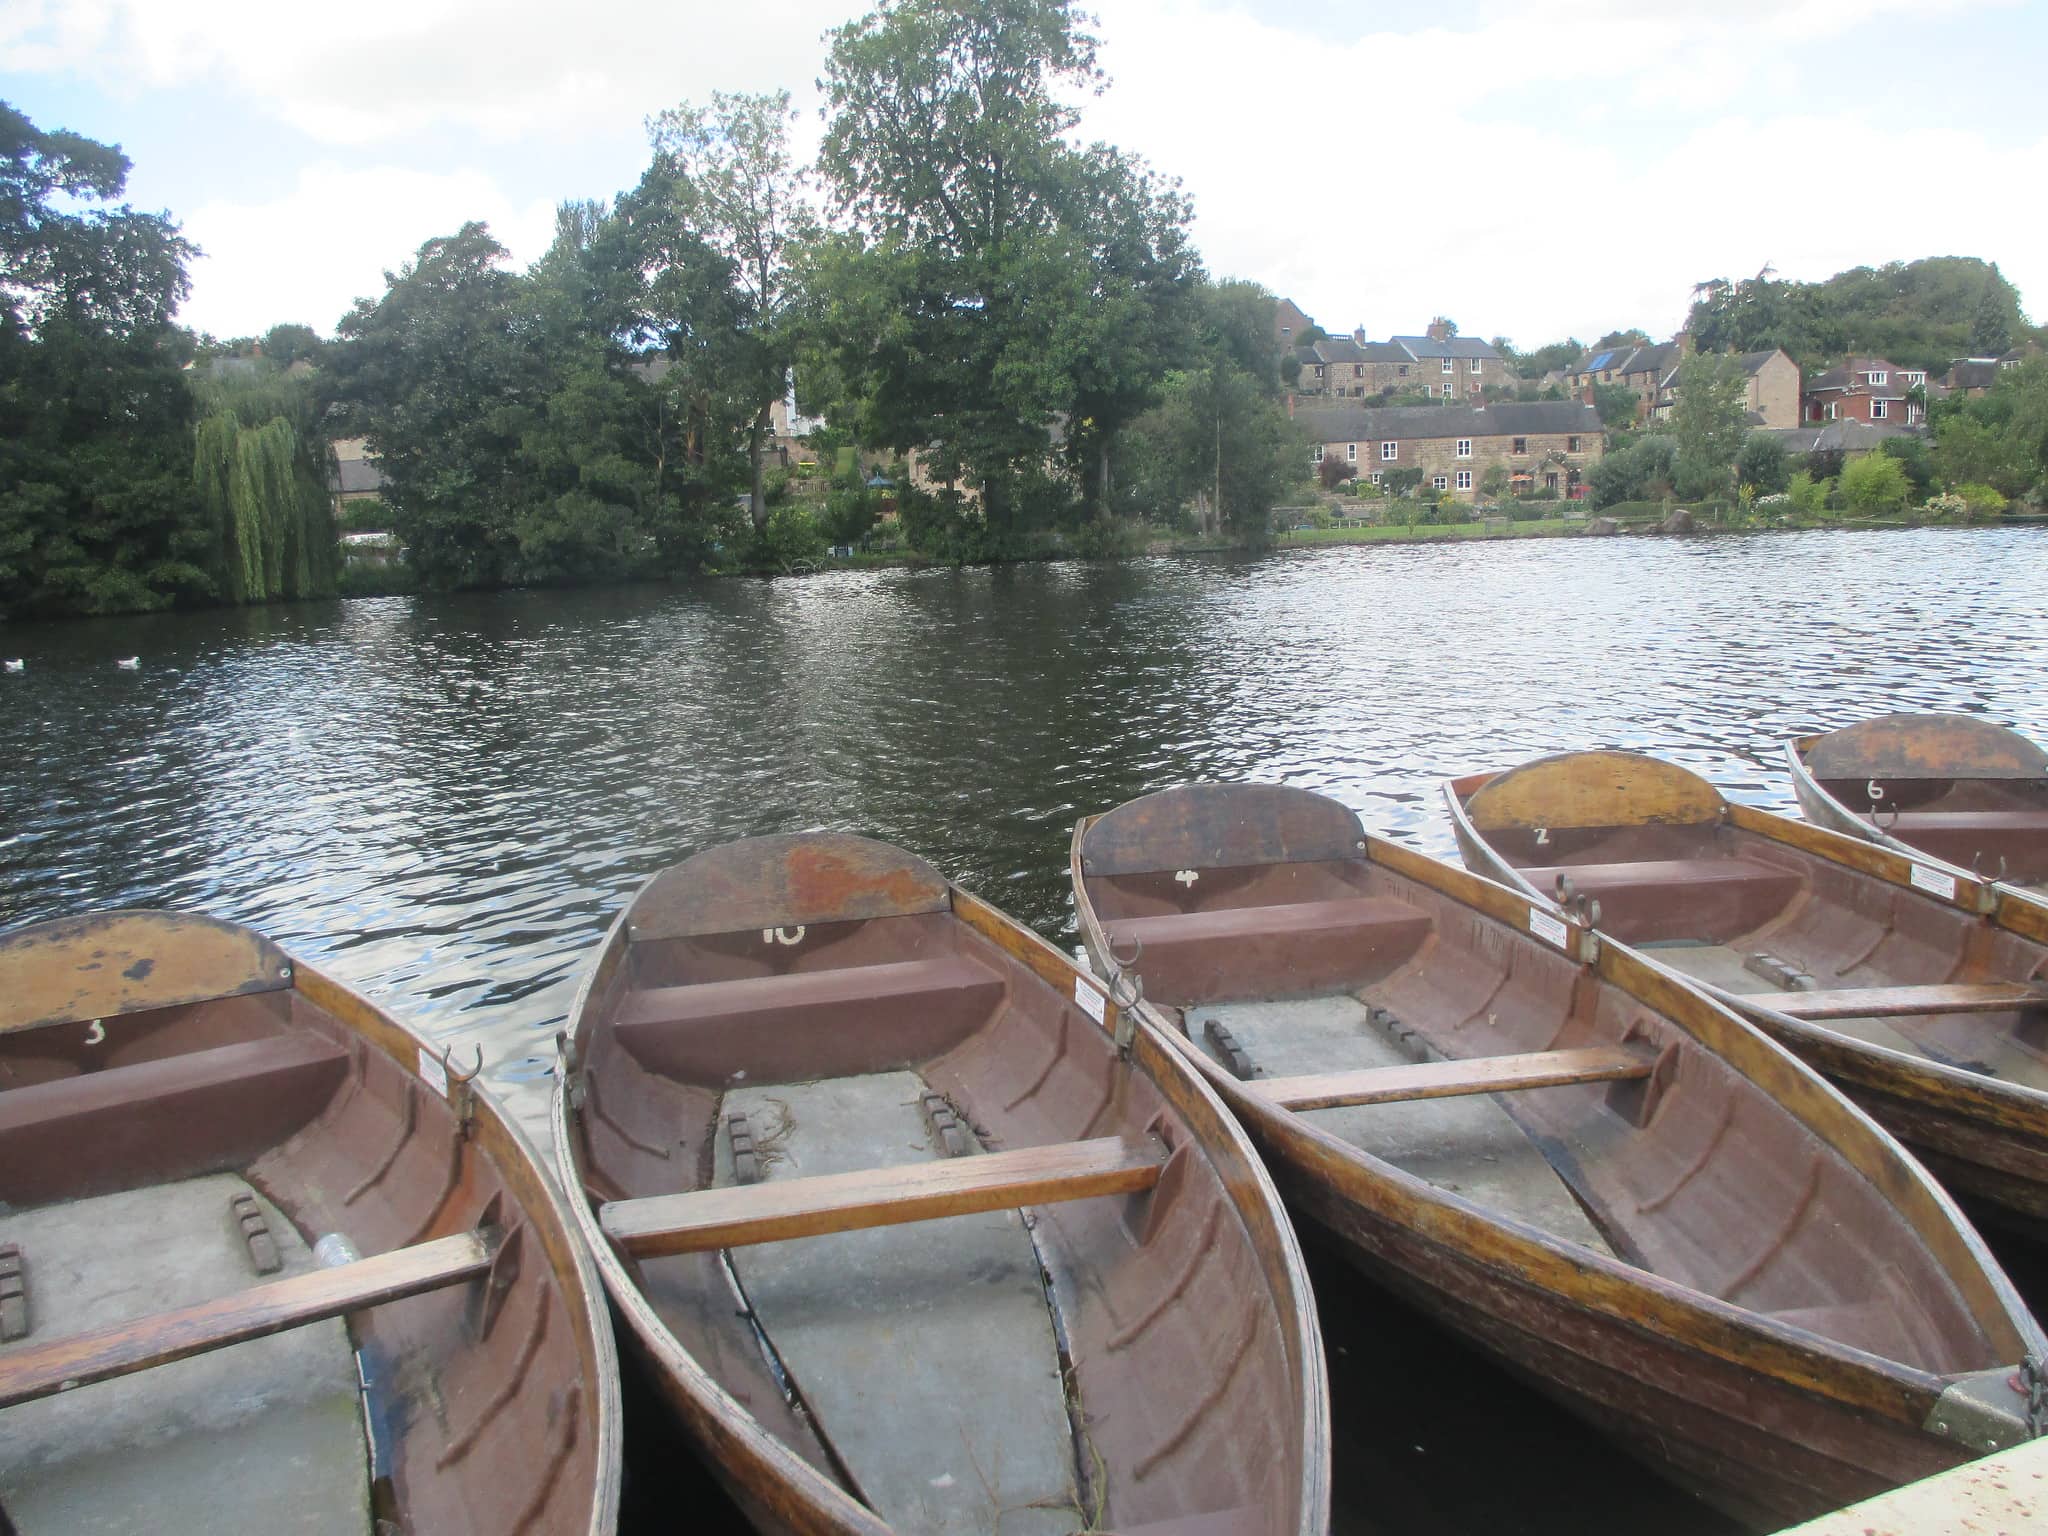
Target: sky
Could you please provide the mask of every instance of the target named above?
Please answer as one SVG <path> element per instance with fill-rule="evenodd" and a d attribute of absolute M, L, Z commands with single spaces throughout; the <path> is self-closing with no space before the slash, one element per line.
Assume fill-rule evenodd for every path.
<path fill-rule="evenodd" d="M 1761 271 L 1809 281 L 1848 267 L 1941 254 L 1996 260 L 2034 320 L 2048 319 L 2048 116 L 2037 109 L 2048 60 L 2048 3 L 2019 0 L 1100 0 L 1092 6 L 1111 88 L 1086 103 L 1082 133 L 1136 153 L 1183 182 L 1196 207 L 1195 239 L 1212 274 L 1261 281 L 1333 331 L 1412 334 L 1443 313 L 1469 335 L 1506 336 L 1524 348 L 1636 325 L 1665 337 L 1682 321 L 1694 282 Z M 134 161 L 128 200 L 173 215 L 203 250 L 181 320 L 223 338 L 299 321 L 324 332 L 428 239 L 482 218 L 522 266 L 545 250 L 559 201 L 612 196 L 636 182 L 648 159 L 646 118 L 715 91 L 791 91 L 805 144 L 816 145 L 824 32 L 861 14 L 862 0 L 359 0 L 317 7 L 274 0 L 0 0 L 0 95 L 37 123 L 120 144 Z"/>

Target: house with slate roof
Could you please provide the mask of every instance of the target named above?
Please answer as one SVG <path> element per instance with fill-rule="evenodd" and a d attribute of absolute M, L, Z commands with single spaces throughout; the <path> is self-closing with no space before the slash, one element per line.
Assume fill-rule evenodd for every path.
<path fill-rule="evenodd" d="M 1505 358 L 1489 342 L 1455 336 L 1447 321 L 1437 320 L 1422 336 L 1397 336 L 1386 342 L 1368 342 L 1362 327 L 1348 338 L 1332 337 L 1297 350 L 1301 368 L 1296 388 L 1304 395 L 1358 399 L 1387 394 L 1425 393 L 1449 401 L 1479 398 L 1485 387 L 1510 385 Z"/>
<path fill-rule="evenodd" d="M 1592 350 L 1582 356 L 1569 372 L 1566 389 L 1577 399 L 1592 404 L 1594 384 L 1626 386 L 1639 397 L 1639 416 L 1667 417 L 1675 405 L 1679 388 L 1679 368 L 1692 350 L 1689 336 L 1682 334 L 1671 342 Z M 1801 422 L 1801 381 L 1798 366 L 1781 348 L 1741 355 L 1747 404 L 1752 426 L 1791 428 Z"/>
<path fill-rule="evenodd" d="M 1950 371 L 1941 383 L 1946 392 L 1962 394 L 1969 397 L 1979 397 L 1987 392 L 2002 371 L 2016 367 L 2028 358 L 2040 354 L 2041 348 L 2037 344 L 2028 343 L 1995 357 L 1953 358 Z"/>
<path fill-rule="evenodd" d="M 1812 376 L 1805 385 L 1802 406 L 1803 422 L 1850 420 L 1913 428 L 1924 419 L 1924 406 L 1908 399 L 1910 391 L 1925 391 L 1928 381 L 1927 371 L 1901 369 L 1880 357 L 1850 357 L 1837 366 Z"/>
<path fill-rule="evenodd" d="M 1506 466 L 1512 495 L 1549 489 L 1570 500 L 1585 495 L 1584 474 L 1601 457 L 1605 441 L 1597 411 L 1577 401 L 1419 407 L 1370 407 L 1302 402 L 1292 413 L 1311 439 L 1311 462 L 1318 466 L 1333 455 L 1355 468 L 1355 477 L 1380 485 L 1390 470 L 1420 469 L 1424 483 L 1470 502 L 1490 464 Z"/>

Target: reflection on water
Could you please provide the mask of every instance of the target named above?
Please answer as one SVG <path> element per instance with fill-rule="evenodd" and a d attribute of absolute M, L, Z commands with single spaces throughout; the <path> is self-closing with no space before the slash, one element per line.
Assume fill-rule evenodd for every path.
<path fill-rule="evenodd" d="M 834 826 L 901 843 L 1053 937 L 1072 938 L 1065 841 L 1076 816 L 1188 778 L 1254 777 L 1325 790 L 1359 809 L 1370 827 L 1454 857 L 1436 793 L 1440 777 L 1569 747 L 1622 746 L 1661 752 L 1707 774 L 1740 799 L 1792 808 L 1776 747 L 1790 735 L 1901 707 L 1972 710 L 2048 738 L 2048 558 L 2032 529 L 1353 549 L 1274 556 L 716 582 L 693 588 L 387 600 L 8 629 L 3 648 L 29 666 L 0 683 L 0 926 L 116 904 L 199 908 L 253 924 L 440 1038 L 482 1043 L 492 1083 L 531 1127 L 541 1120 L 551 1043 L 585 953 L 635 884 L 690 849 L 752 833 Z"/>

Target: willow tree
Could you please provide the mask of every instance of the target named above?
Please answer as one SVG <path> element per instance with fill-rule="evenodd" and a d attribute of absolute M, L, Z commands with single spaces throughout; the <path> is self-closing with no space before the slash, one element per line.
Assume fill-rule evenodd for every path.
<path fill-rule="evenodd" d="M 216 560 L 222 597 L 244 603 L 331 595 L 335 585 L 336 537 L 327 482 L 325 440 L 314 430 L 311 390 L 298 380 L 276 376 L 238 379 L 231 372 L 198 385 L 207 411 L 195 429 L 194 481 L 217 541 Z"/>

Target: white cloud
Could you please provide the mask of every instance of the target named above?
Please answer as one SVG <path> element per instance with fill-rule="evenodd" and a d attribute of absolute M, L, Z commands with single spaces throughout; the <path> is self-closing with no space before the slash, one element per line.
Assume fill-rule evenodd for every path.
<path fill-rule="evenodd" d="M 471 129 L 496 142 L 577 137 L 716 90 L 755 91 L 784 87 L 807 102 L 823 51 L 820 33 L 857 12 L 846 0 L 784 0 L 765 6 L 677 4 L 670 0 L 604 0 L 570 9 L 553 0 L 359 0 L 345 5 L 306 5 L 267 0 L 0 0 L 0 57 L 10 70 L 75 73 L 119 94 L 143 88 L 227 89 L 322 143 L 347 146 L 389 142 L 447 125 Z"/>
<path fill-rule="evenodd" d="M 185 219 L 185 232 L 209 254 L 194 267 L 194 293 L 179 315 L 183 323 L 222 337 L 255 334 L 284 321 L 307 323 L 326 334 L 357 297 L 380 295 L 385 270 L 396 271 L 429 238 L 454 233 L 466 219 L 484 219 L 520 267 L 544 253 L 553 233 L 554 199 L 517 203 L 491 177 L 474 170 L 439 175 L 380 168 L 349 169 L 327 163 L 304 170 L 289 195 L 267 203 L 211 202 Z"/>
<path fill-rule="evenodd" d="M 1814 121 L 1786 112 L 1801 66 L 1815 63 L 1797 50 L 1870 19 L 1822 0 L 1680 0 L 1646 8 L 1631 0 L 1547 0 L 1542 8 L 1502 2 L 1476 28 L 1313 38 L 1246 13 L 1160 0 L 1102 0 L 1103 61 L 1115 83 L 1088 111 L 1085 127 L 1184 177 L 1197 207 L 1196 241 L 1214 273 L 1254 278 L 1295 299 L 1333 331 L 1362 323 L 1375 337 L 1416 330 L 1446 312 L 1469 334 L 1508 334 L 1524 346 L 1638 323 L 1665 334 L 1682 320 L 1695 280 L 1752 273 L 1771 260 L 1784 276 L 1816 279 L 1846 267 L 1937 254 L 1995 258 L 2039 310 L 2048 309 L 2048 212 L 2012 190 L 2048 183 L 2048 137 L 2013 143 L 1966 128 L 1921 129 L 1882 91 L 1867 110 Z M 1507 121 L 1501 98 L 1512 92 L 1516 109 L 1540 92 L 1549 105 Z M 1875 0 L 1880 9 L 1928 11 L 1915 0 Z"/>

